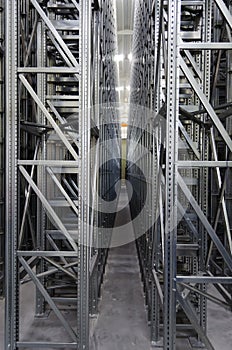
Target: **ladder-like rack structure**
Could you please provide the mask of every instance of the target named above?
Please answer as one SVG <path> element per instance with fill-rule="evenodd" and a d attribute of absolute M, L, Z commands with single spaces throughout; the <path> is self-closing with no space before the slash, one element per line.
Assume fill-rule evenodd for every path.
<path fill-rule="evenodd" d="M 138 0 L 136 4 L 133 51 L 133 64 L 131 80 L 131 112 L 129 124 L 128 167 L 127 176 L 130 180 L 136 193 L 131 208 L 134 217 L 140 217 L 140 225 L 134 225 L 150 325 L 152 342 L 155 347 L 162 347 L 167 350 L 178 348 L 178 337 L 184 333 L 194 347 L 214 348 L 207 334 L 207 300 L 212 301 L 227 309 L 231 309 L 232 258 L 231 221 L 231 153 L 232 149 L 231 130 L 231 54 L 232 44 L 231 40 L 232 18 L 230 1 L 217 0 L 213 1 L 201 0 L 142 1 Z M 215 297 L 211 290 L 215 287 L 220 293 L 220 297 Z"/>
<path fill-rule="evenodd" d="M 115 9 L 113 1 L 57 0 L 44 1 L 34 0 L 5 1 L 6 83 L 6 202 L 6 280 L 6 332 L 5 347 L 9 349 L 28 348 L 88 349 L 92 316 L 96 315 L 101 286 L 110 238 L 110 230 L 113 226 L 114 214 L 102 213 L 98 210 L 101 201 L 106 200 L 111 192 L 112 172 L 117 182 L 120 171 L 118 162 L 110 161 L 108 155 L 111 151 L 105 141 L 110 138 L 115 158 L 120 158 L 118 116 L 116 105 L 118 98 L 116 90 L 118 73 L 116 64 L 113 59 L 116 53 L 117 43 L 115 23 Z M 30 306 L 33 311 L 35 305 L 35 318 L 31 321 L 37 326 L 38 334 L 32 334 L 25 326 L 23 307 L 24 288 L 30 288 L 35 297 Z M 49 326 L 54 328 L 54 334 L 48 336 L 45 331 Z M 100 231 L 106 227 L 108 232 L 104 236 Z"/>

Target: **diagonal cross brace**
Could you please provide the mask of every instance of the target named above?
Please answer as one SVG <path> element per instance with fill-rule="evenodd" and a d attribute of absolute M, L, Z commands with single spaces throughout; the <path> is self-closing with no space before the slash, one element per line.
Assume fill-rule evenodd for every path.
<path fill-rule="evenodd" d="M 206 346 L 208 350 L 215 350 L 213 346 L 205 333 L 205 332 L 200 325 L 196 315 L 189 301 L 183 298 L 179 292 L 180 291 L 176 291 L 176 293 L 177 299 L 183 310 L 191 323 L 200 337 L 203 342 Z"/>
<path fill-rule="evenodd" d="M 232 28 L 232 16 L 229 11 L 229 10 L 226 5 L 224 1 L 222 0 L 214 0 L 219 10 L 222 14 L 227 22 L 230 28 L 231 30 Z"/>
<path fill-rule="evenodd" d="M 79 67 L 79 65 L 72 53 L 67 46 L 52 23 L 40 6 L 37 0 L 30 0 L 33 5 L 41 17 L 44 22 L 51 32 L 65 53 L 67 57 L 70 61 L 74 67 Z"/>
<path fill-rule="evenodd" d="M 230 254 L 227 251 L 218 237 L 215 231 L 204 214 L 191 192 L 185 183 L 183 179 L 179 173 L 178 175 L 178 183 L 181 189 L 186 197 L 198 216 L 198 217 L 208 233 L 218 250 L 222 256 L 225 262 L 231 271 L 232 271 L 232 258 Z"/>
<path fill-rule="evenodd" d="M 65 227 L 60 219 L 47 200 L 43 194 L 32 179 L 23 166 L 19 166 L 19 169 L 34 191 L 42 203 L 47 212 L 50 214 L 59 230 L 61 230 L 61 231 L 66 238 L 67 239 L 74 250 L 75 251 L 77 251 L 77 246 L 75 242 Z"/>
<path fill-rule="evenodd" d="M 22 265 L 43 296 L 44 298 L 53 310 L 56 315 L 61 322 L 73 341 L 77 342 L 77 336 L 56 305 L 42 284 L 36 275 L 31 269 L 30 267 L 22 256 L 19 256 L 19 260 Z"/>
<path fill-rule="evenodd" d="M 179 56 L 180 63 L 180 67 L 191 85 L 195 92 L 198 96 L 201 102 L 202 103 L 213 122 L 215 126 L 220 133 L 226 144 L 232 153 L 232 141 L 226 130 L 218 117 L 210 103 L 204 93 L 200 88 L 198 84 L 194 78 L 190 70 L 184 60 L 183 57 Z"/>
<path fill-rule="evenodd" d="M 25 77 L 21 74 L 19 74 L 19 77 L 25 87 L 42 112 L 43 112 L 45 116 L 52 126 L 54 130 L 60 138 L 66 147 L 72 155 L 73 156 L 75 160 L 76 160 L 80 159 L 73 147 L 64 134 L 53 118 L 48 111 L 38 96 Z"/>

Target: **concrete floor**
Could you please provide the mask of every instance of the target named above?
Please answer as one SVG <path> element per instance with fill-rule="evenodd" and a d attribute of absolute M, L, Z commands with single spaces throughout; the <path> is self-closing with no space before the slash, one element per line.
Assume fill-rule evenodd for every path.
<path fill-rule="evenodd" d="M 102 300 L 100 304 L 100 311 L 97 323 L 92 340 L 90 350 L 145 350 L 150 349 L 149 334 L 149 330 L 146 324 L 146 313 L 144 305 L 144 300 L 142 292 L 142 286 L 140 280 L 138 262 L 136 258 L 135 244 L 131 243 L 124 246 L 112 249 L 109 255 L 107 269 L 103 289 Z"/>
<path fill-rule="evenodd" d="M 90 350 L 151 350 L 149 328 L 147 325 L 146 314 L 138 261 L 136 252 L 135 243 L 132 242 L 122 246 L 111 248 L 109 254 L 105 277 L 102 289 L 102 296 L 99 307 L 99 314 L 97 320 L 91 322 L 92 326 L 90 346 Z M 34 286 L 29 284 L 23 287 L 22 292 L 21 308 L 22 322 L 21 332 L 24 340 L 35 339 L 69 341 L 65 331 L 59 326 L 56 318 L 52 312 L 46 320 L 42 320 L 34 319 L 33 315 L 34 297 Z M 208 302 L 208 335 L 216 350 L 232 350 L 232 313 L 223 309 L 215 304 Z M 123 187 L 118 205 L 119 213 L 116 219 L 116 227 L 113 232 L 113 241 L 116 242 L 120 226 L 127 223 L 127 234 L 130 242 L 133 235 L 133 228 L 130 222 L 130 214 L 129 209 L 126 205 L 128 201 L 125 188 Z M 4 331 L 4 301 L 0 300 L 0 350 L 6 350 L 3 345 Z M 188 340 L 184 339 L 177 339 L 177 350 L 187 350 L 191 349 Z M 66 310 L 67 318 L 73 320 L 75 326 L 75 313 L 72 317 L 73 310 Z M 210 292 L 218 296 L 213 288 Z M 124 232 L 120 232 L 121 238 Z"/>
<path fill-rule="evenodd" d="M 145 308 L 139 269 L 139 265 L 134 241 L 133 226 L 130 220 L 130 213 L 126 188 L 122 187 L 118 205 L 118 215 L 116 216 L 115 227 L 112 234 L 113 249 L 112 247 L 109 253 L 104 283 L 102 287 L 102 299 L 99 306 L 99 315 L 90 346 L 90 350 L 150 350 L 149 329 L 146 325 L 146 312 Z M 125 228 L 121 227 L 126 224 L 126 237 L 125 241 L 133 241 L 130 243 L 117 247 L 118 237 L 120 237 L 120 242 L 123 241 L 123 234 L 125 235 Z"/>

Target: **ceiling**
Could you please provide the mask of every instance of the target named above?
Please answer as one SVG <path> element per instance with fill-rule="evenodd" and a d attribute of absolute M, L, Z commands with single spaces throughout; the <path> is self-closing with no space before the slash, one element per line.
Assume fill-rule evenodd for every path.
<path fill-rule="evenodd" d="M 129 102 L 130 86 L 130 73 L 131 69 L 132 49 L 133 24 L 134 20 L 134 14 L 135 0 L 115 0 L 116 4 L 117 16 L 117 22 L 118 44 L 118 55 L 119 77 L 119 84 L 118 88 L 119 92 L 120 102 L 123 107 L 122 108 L 120 118 L 121 116 L 121 123 L 127 123 L 128 117 L 128 108 L 123 104 L 127 104 Z M 126 128 L 122 127 L 122 134 L 125 134 Z"/>

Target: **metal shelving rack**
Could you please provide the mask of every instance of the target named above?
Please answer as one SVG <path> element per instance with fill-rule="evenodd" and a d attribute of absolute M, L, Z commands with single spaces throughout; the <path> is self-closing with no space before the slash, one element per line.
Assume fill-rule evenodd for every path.
<path fill-rule="evenodd" d="M 112 152 L 105 140 L 111 139 L 110 148 L 114 149 L 113 157 L 120 158 L 118 116 L 116 104 L 118 97 L 116 92 L 117 68 L 113 59 L 116 52 L 115 10 L 113 1 L 58 0 L 44 1 L 31 0 L 5 1 L 6 75 L 6 176 L 6 299 L 5 347 L 9 349 L 28 348 L 60 348 L 89 349 L 90 317 L 96 315 L 98 301 L 114 216 L 98 212 L 99 205 L 112 191 L 112 172 L 116 181 L 119 163 L 115 161 L 107 162 Z M 38 332 L 32 333 L 24 328 L 23 309 L 24 288 L 30 288 L 35 294 L 35 318 L 32 322 L 32 327 L 37 327 Z M 49 327 L 55 330 L 54 336 L 47 336 Z M 106 237 L 101 234 L 101 228 L 108 227 Z M 100 163 L 106 171 L 101 172 Z"/>
<path fill-rule="evenodd" d="M 134 34 L 133 65 L 131 81 L 131 107 L 128 155 L 129 164 L 127 175 L 132 183 L 137 196 L 131 206 L 132 216 L 141 218 L 141 223 L 135 227 L 138 251 L 151 331 L 151 339 L 154 346 L 174 350 L 180 334 L 185 334 L 194 347 L 214 348 L 207 334 L 207 299 L 231 310 L 232 257 L 231 252 L 231 152 L 232 148 L 231 133 L 231 52 L 232 46 L 231 39 L 232 19 L 230 2 L 221 0 L 209 1 L 174 1 L 143 1 L 137 0 L 136 6 Z M 211 292 L 214 286 L 221 294 L 220 300 Z M 142 209 L 147 203 L 151 205 L 151 209 L 147 208 L 145 216 Z M 141 155 L 141 147 L 148 151 Z M 146 181 L 140 182 L 144 176 Z M 141 110 L 145 113 L 136 113 Z"/>

